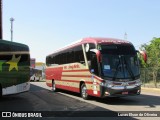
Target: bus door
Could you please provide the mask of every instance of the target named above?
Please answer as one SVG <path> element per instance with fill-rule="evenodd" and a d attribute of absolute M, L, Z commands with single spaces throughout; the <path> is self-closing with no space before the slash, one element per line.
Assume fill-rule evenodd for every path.
<path fill-rule="evenodd" d="M 95 76 L 99 76 L 100 74 L 100 72 L 99 63 L 97 59 L 97 55 L 94 51 L 90 51 L 90 56 L 89 67 L 91 74 L 92 72 L 91 78 L 93 86 L 93 94 L 98 94 L 98 90 L 97 86 L 98 86 L 97 82 L 95 78 Z"/>

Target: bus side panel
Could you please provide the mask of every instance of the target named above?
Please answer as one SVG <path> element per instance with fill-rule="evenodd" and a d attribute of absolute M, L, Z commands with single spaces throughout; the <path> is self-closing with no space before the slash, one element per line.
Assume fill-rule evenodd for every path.
<path fill-rule="evenodd" d="M 79 91 L 80 93 L 79 88 L 74 87 L 70 86 L 58 85 L 56 85 L 56 87 L 62 89 L 70 91 L 79 93 Z"/>
<path fill-rule="evenodd" d="M 100 91 L 98 91 L 94 93 L 94 90 L 87 90 L 88 95 L 98 97 L 102 96 L 101 95 Z"/>
<path fill-rule="evenodd" d="M 18 93 L 26 91 L 28 91 L 30 86 L 29 82 L 30 78 L 30 58 L 29 47 L 26 45 L 18 43 L 2 40 L 0 40 L 0 82 L 3 92 L 2 94 L 5 95 Z"/>
<path fill-rule="evenodd" d="M 52 87 L 52 80 L 50 80 L 46 79 L 46 84 L 48 87 Z"/>
<path fill-rule="evenodd" d="M 2 86 L 2 88 L 10 87 L 11 86 L 24 83 L 29 82 L 30 76 L 30 70 L 29 65 L 30 67 L 29 59 L 30 59 L 28 54 L 26 55 L 27 54 L 22 55 L 24 54 L 17 54 L 15 55 L 0 55 L 0 61 L 3 61 L 3 63 L 1 67 L 0 75 L 0 79 Z M 14 57 L 12 56 L 15 56 L 15 59 L 20 58 L 20 60 L 14 63 L 13 61 L 12 63 L 12 61 Z"/>
<path fill-rule="evenodd" d="M 89 71 L 82 65 L 78 63 L 72 63 L 74 64 L 70 64 L 65 68 L 69 68 L 64 70 L 63 70 L 61 82 L 58 83 L 60 88 L 63 89 L 75 92 L 80 93 L 80 81 L 85 81 L 90 75 Z"/>
<path fill-rule="evenodd" d="M 56 68 L 52 67 L 54 68 L 47 68 L 46 71 L 46 82 L 47 86 L 51 87 L 52 85 L 52 80 L 56 80 L 54 81 L 58 80 L 61 80 L 63 67 L 56 67 L 58 68 L 54 67 Z"/>
<path fill-rule="evenodd" d="M 99 85 L 101 81 L 102 80 L 100 80 L 95 76 L 93 77 L 91 73 L 90 73 L 88 69 L 86 69 L 79 67 L 81 68 L 77 70 L 72 69 L 74 70 L 64 70 L 62 74 L 62 79 L 61 81 L 63 82 L 57 83 L 61 86 L 58 86 L 59 88 L 80 93 L 80 82 L 84 82 L 86 84 L 88 93 L 89 95 L 99 97 L 101 96 L 100 92 L 100 88 Z"/>
<path fill-rule="evenodd" d="M 56 84 L 56 88 L 58 88 L 66 90 L 75 92 L 80 93 L 80 83 L 81 81 L 85 82 L 85 83 L 87 87 L 87 91 L 89 95 L 99 97 L 101 96 L 100 91 L 100 84 L 101 80 L 100 80 L 95 76 L 93 77 L 89 70 L 84 67 L 80 64 L 77 65 L 80 67 L 76 68 L 69 67 L 71 66 L 75 66 L 78 64 L 76 63 L 77 64 L 72 63 L 74 64 L 69 64 L 62 67 L 50 67 L 46 69 L 46 82 L 47 86 L 52 87 L 52 82 L 53 78 Z M 65 67 L 66 66 L 68 67 Z"/>
<path fill-rule="evenodd" d="M 94 78 L 94 80 L 90 82 L 85 82 L 85 83 L 87 87 L 87 91 L 88 95 L 93 96 L 100 97 L 101 95 L 99 81 L 98 80 Z M 92 78 L 91 77 L 91 79 L 92 79 Z M 94 81 L 94 82 L 93 83 L 93 81 Z"/>

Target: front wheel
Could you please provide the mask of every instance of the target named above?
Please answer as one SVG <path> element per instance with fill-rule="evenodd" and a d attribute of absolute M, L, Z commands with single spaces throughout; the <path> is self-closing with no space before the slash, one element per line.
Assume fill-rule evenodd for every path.
<path fill-rule="evenodd" d="M 81 86 L 81 97 L 86 100 L 89 99 L 89 96 L 87 92 L 87 88 L 84 82 Z"/>

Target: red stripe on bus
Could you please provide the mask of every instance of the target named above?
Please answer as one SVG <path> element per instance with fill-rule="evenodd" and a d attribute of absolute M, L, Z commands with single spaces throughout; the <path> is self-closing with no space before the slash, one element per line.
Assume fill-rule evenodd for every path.
<path fill-rule="evenodd" d="M 96 76 L 94 76 L 95 78 L 101 82 L 104 80 Z"/>
<path fill-rule="evenodd" d="M 73 87 L 69 86 L 60 85 L 56 85 L 56 88 L 58 88 L 70 91 L 80 93 L 80 88 Z M 88 95 L 99 97 L 100 97 L 100 91 L 97 91 L 97 94 L 92 93 L 95 91 L 91 90 L 87 90 Z"/>
<path fill-rule="evenodd" d="M 80 93 L 80 89 L 78 88 L 69 86 L 59 85 L 56 84 L 56 88 L 58 88 L 71 91 Z"/>
<path fill-rule="evenodd" d="M 52 83 L 46 83 L 47 86 L 52 87 Z"/>
<path fill-rule="evenodd" d="M 71 82 L 80 83 L 82 81 L 76 80 L 78 81 L 74 80 L 67 80 L 61 79 L 63 80 L 56 80 L 54 81 L 58 81 Z M 87 84 L 93 84 L 93 82 L 87 81 L 83 81 Z M 50 83 L 45 83 L 49 86 L 52 87 L 52 84 Z M 95 82 L 98 84 L 100 83 Z M 48 79 L 48 81 L 49 81 L 49 80 Z M 52 81 L 52 80 L 51 79 L 51 81 Z"/>
<path fill-rule="evenodd" d="M 81 70 L 63 70 L 63 72 L 85 72 L 83 71 L 89 72 L 89 70 L 88 69 L 85 69 Z"/>
<path fill-rule="evenodd" d="M 62 77 L 85 77 L 83 78 L 87 77 L 85 78 L 91 78 L 93 76 L 89 75 L 62 75 Z M 96 76 L 93 77 L 101 82 L 104 80 L 100 78 L 99 78 Z"/>
<path fill-rule="evenodd" d="M 61 79 L 63 68 L 64 67 L 58 67 L 56 68 L 52 68 L 46 69 L 46 79 Z M 56 74 L 56 75 L 55 76 L 55 74 Z"/>
<path fill-rule="evenodd" d="M 73 87 L 69 86 L 60 85 L 56 84 L 56 88 L 57 88 L 61 89 L 75 92 L 80 93 L 80 88 Z M 97 91 L 97 95 L 96 93 L 95 95 L 93 90 L 87 90 L 88 95 L 99 97 L 100 97 L 101 93 L 100 95 L 100 91 Z M 48 83 L 46 84 L 50 87 L 52 87 L 52 84 Z"/>
<path fill-rule="evenodd" d="M 91 90 L 87 90 L 88 95 L 99 97 L 101 96 L 100 91 L 97 91 L 97 94 L 92 93 L 95 91 Z"/>
<path fill-rule="evenodd" d="M 79 83 L 81 81 L 70 80 L 66 80 L 62 79 L 64 80 L 55 80 L 57 81 L 61 81 L 68 82 L 72 82 Z"/>
<path fill-rule="evenodd" d="M 85 77 L 90 78 L 91 76 L 92 75 L 88 76 L 90 75 L 62 75 L 62 77 Z"/>
<path fill-rule="evenodd" d="M 76 80 L 78 81 L 74 80 L 66 80 L 62 79 L 64 80 L 55 80 L 57 81 L 61 81 L 68 82 L 72 82 L 79 83 L 81 81 Z M 93 82 L 87 81 L 83 81 L 87 84 L 93 84 Z M 98 84 L 98 83 L 97 82 L 97 84 Z"/>
<path fill-rule="evenodd" d="M 80 80 L 65 80 L 65 79 L 61 79 L 61 80 L 55 80 L 55 81 L 74 82 L 76 83 L 82 82 Z M 87 83 L 87 84 L 93 84 L 93 81 L 84 81 L 85 83 Z M 100 84 L 97 81 L 96 84 Z M 46 83 L 48 85 L 48 83 Z M 49 83 L 50 84 L 50 83 Z"/>

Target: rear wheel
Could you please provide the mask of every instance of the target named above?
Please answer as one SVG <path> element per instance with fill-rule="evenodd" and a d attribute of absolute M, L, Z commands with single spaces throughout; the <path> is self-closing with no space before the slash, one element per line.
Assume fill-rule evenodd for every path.
<path fill-rule="evenodd" d="M 84 82 L 81 86 L 81 97 L 86 100 L 89 99 L 89 96 L 87 92 L 87 88 Z"/>

